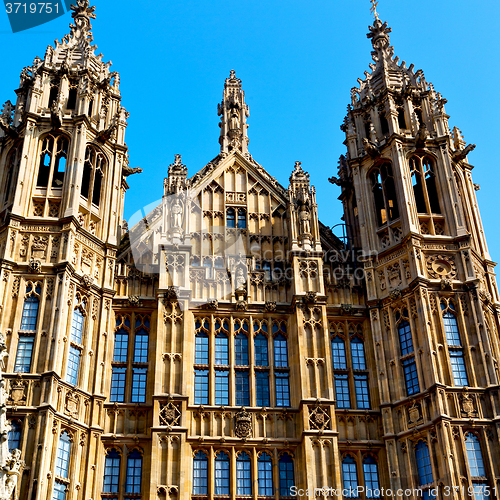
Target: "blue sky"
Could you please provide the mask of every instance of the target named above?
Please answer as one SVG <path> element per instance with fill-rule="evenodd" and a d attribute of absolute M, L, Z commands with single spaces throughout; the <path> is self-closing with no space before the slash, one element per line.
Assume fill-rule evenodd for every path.
<path fill-rule="evenodd" d="M 371 43 L 366 37 L 367 27 L 372 21 L 369 1 L 275 0 L 230 1 L 172 0 L 168 2 L 95 0 L 97 18 L 93 23 L 94 41 L 105 60 L 113 60 L 113 69 L 120 72 L 123 104 L 131 114 L 125 139 L 130 149 L 131 167 L 143 167 L 144 173 L 128 177 L 131 188 L 126 197 L 125 218 L 162 196 L 163 177 L 175 154 L 181 154 L 191 176 L 219 153 L 217 105 L 221 99 L 224 80 L 233 68 L 242 80 L 250 110 L 249 149 L 254 158 L 285 186 L 296 160 L 300 160 L 317 188 L 320 220 L 330 227 L 338 223 L 342 214 L 339 188 L 328 183 L 327 178 L 335 174 L 339 155 L 345 153 L 344 137 L 340 129 L 350 98 L 350 90 L 371 62 Z M 399 0 L 380 0 L 378 11 L 392 28 L 391 42 L 401 60 L 424 70 L 426 77 L 448 101 L 446 109 L 450 117 L 450 127 L 458 126 L 468 141 L 478 145 L 468 160 L 474 165 L 473 178 L 482 188 L 477 193 L 492 259 L 500 262 L 500 236 L 498 232 L 498 197 L 500 174 L 497 163 L 499 93 L 495 88 L 500 76 L 498 61 L 500 45 L 498 36 L 500 9 L 499 1 L 425 0 L 406 2 Z M 68 33 L 69 14 L 37 28 L 15 34 L 11 33 L 6 14 L 0 14 L 0 44 L 10 52 L 2 61 L 3 70 L 0 82 L 0 100 L 14 99 L 21 69 L 30 64 L 36 55 L 43 57 L 47 45 Z"/>

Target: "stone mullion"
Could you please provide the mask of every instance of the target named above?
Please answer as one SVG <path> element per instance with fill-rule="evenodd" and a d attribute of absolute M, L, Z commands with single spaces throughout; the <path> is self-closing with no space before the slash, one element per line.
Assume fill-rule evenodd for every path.
<path fill-rule="evenodd" d="M 235 369 L 235 361 L 234 338 L 235 334 L 234 323 L 234 318 L 232 315 L 229 319 L 229 330 L 228 334 L 229 352 L 229 366 L 228 379 L 229 377 L 228 390 L 229 394 L 228 395 L 229 406 L 233 406 L 236 405 Z M 224 425 L 222 420 L 220 424 Z"/>
<path fill-rule="evenodd" d="M 280 499 L 279 490 L 279 462 L 278 449 L 274 448 L 274 452 L 272 457 L 273 463 L 273 480 L 275 495 L 275 500 L 279 500 Z"/>
<path fill-rule="evenodd" d="M 253 447 L 251 453 L 251 477 L 253 478 L 252 482 L 253 486 L 252 491 L 252 496 L 253 500 L 257 500 L 259 492 L 258 475 L 258 456 L 257 451 L 255 447 Z M 263 423 L 265 427 L 265 419 L 263 419 Z"/>
<path fill-rule="evenodd" d="M 232 447 L 229 452 L 230 464 L 230 499 L 235 500 L 236 496 L 237 486 L 236 455 L 236 451 L 234 447 Z"/>
<path fill-rule="evenodd" d="M 209 495 L 208 496 L 210 500 L 214 499 L 215 485 L 215 455 L 213 447 L 210 447 L 208 457 L 208 491 Z M 214 435 L 212 431 L 210 435 Z"/>
<path fill-rule="evenodd" d="M 249 332 L 247 336 L 248 340 L 249 372 L 249 379 L 250 401 L 250 406 L 256 406 L 256 392 L 255 369 L 255 349 L 254 340 L 253 325 L 253 321 L 249 320 L 248 325 Z"/>
<path fill-rule="evenodd" d="M 433 349 L 432 312 L 428 289 L 420 289 L 420 293 L 416 292 L 416 303 L 422 303 L 420 319 L 417 315 L 417 321 L 419 318 L 422 329 L 418 329 L 418 323 L 411 318 L 409 319 L 412 326 L 412 332 L 413 338 L 417 337 L 421 346 L 418 352 L 415 351 L 415 359 L 417 359 L 417 354 L 420 354 L 416 365 L 420 381 L 427 382 L 426 384 L 420 383 L 420 391 L 423 392 L 429 387 L 439 382 L 436 377 L 437 369 L 435 357 L 432 354 Z M 419 338 L 418 331 L 421 331 L 425 334 Z M 427 363 L 423 357 L 427 350 Z M 431 369 L 425 369 L 422 367 L 431 365 Z M 418 346 L 414 345 L 415 350 Z"/>
<path fill-rule="evenodd" d="M 215 325 L 215 320 L 212 314 L 209 318 L 210 329 L 209 336 L 209 348 L 210 353 L 209 360 L 209 392 L 208 405 L 215 405 L 215 333 L 214 329 Z M 213 435 L 213 414 L 211 414 L 210 427 L 210 434 Z"/>

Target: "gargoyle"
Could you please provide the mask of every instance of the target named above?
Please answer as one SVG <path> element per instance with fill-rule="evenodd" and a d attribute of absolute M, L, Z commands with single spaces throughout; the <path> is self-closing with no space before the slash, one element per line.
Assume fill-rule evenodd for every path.
<path fill-rule="evenodd" d="M 373 142 L 366 138 L 363 138 L 363 146 L 365 150 L 366 153 L 373 157 L 379 156 L 380 152 L 378 148 Z"/>
<path fill-rule="evenodd" d="M 122 175 L 125 177 L 138 173 L 142 173 L 143 171 L 143 169 L 138 167 L 134 168 L 132 168 L 128 166 L 123 166 L 122 169 Z"/>
<path fill-rule="evenodd" d="M 470 144 L 462 150 L 458 150 L 452 153 L 453 161 L 458 162 L 464 160 L 467 155 L 475 149 L 476 145 L 474 144 Z"/>

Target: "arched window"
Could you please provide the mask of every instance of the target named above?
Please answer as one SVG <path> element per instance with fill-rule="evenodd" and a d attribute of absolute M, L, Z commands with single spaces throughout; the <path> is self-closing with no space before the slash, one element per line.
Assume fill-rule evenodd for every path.
<path fill-rule="evenodd" d="M 422 157 L 414 156 L 409 160 L 412 183 L 417 210 L 419 213 L 432 214 L 441 214 L 436 183 L 436 178 L 434 170 L 434 161 L 429 157 Z"/>
<path fill-rule="evenodd" d="M 378 470 L 378 466 L 376 460 L 371 456 L 366 456 L 363 461 L 363 471 L 365 486 L 366 494 L 366 498 L 380 498 L 380 491 Z"/>
<path fill-rule="evenodd" d="M 252 495 L 252 488 L 251 465 L 250 457 L 247 453 L 243 452 L 238 455 L 236 463 L 236 471 L 237 491 L 237 495 Z"/>
<path fill-rule="evenodd" d="M 37 180 L 37 187 L 46 188 L 50 185 L 54 188 L 62 188 L 64 177 L 69 146 L 69 141 L 64 135 L 54 136 L 50 135 L 44 138 L 42 145 L 42 149 Z"/>
<path fill-rule="evenodd" d="M 20 449 L 21 437 L 22 428 L 20 423 L 16 420 L 12 420 L 8 423 L 10 423 L 10 428 L 8 432 L 8 447 L 11 452 L 16 449 Z"/>
<path fill-rule="evenodd" d="M 422 486 L 432 483 L 434 481 L 429 451 L 427 443 L 420 439 L 415 448 L 415 453 L 417 464 L 417 468 L 419 481 L 419 485 Z"/>
<path fill-rule="evenodd" d="M 208 460 L 207 455 L 203 452 L 199 451 L 194 455 L 193 462 L 193 495 L 208 495 Z"/>
<path fill-rule="evenodd" d="M 108 451 L 105 460 L 104 478 L 103 485 L 103 493 L 118 493 L 120 484 L 120 476 L 121 456 L 116 449 L 112 449 Z"/>
<path fill-rule="evenodd" d="M 74 110 L 76 109 L 78 93 L 77 84 L 78 83 L 74 82 L 72 83 L 71 83 L 69 88 L 68 97 L 66 108 L 68 110 Z"/>
<path fill-rule="evenodd" d="M 358 479 L 356 463 L 354 459 L 351 455 L 346 455 L 342 461 L 342 474 L 343 488 L 345 491 L 345 496 L 349 498 L 358 497 L 357 489 L 358 487 Z"/>
<path fill-rule="evenodd" d="M 264 452 L 259 456 L 258 461 L 258 496 L 274 496 L 273 475 L 272 460 L 269 454 Z"/>
<path fill-rule="evenodd" d="M 100 204 L 103 178 L 107 162 L 103 153 L 90 146 L 87 146 L 83 172 L 81 188 L 81 195 L 86 199 L 92 202 L 92 204 L 98 207 Z"/>
<path fill-rule="evenodd" d="M 291 487 L 295 485 L 294 474 L 294 466 L 292 457 L 289 454 L 285 453 L 279 458 L 279 482 L 280 496 L 291 496 Z"/>
<path fill-rule="evenodd" d="M 228 208 L 226 212 L 226 226 L 229 228 L 235 228 L 236 226 L 236 218 L 235 209 L 231 208 Z"/>
<path fill-rule="evenodd" d="M 215 459 L 215 486 L 214 491 L 215 495 L 230 495 L 230 465 L 229 456 L 224 452 L 219 452 Z"/>
<path fill-rule="evenodd" d="M 208 364 L 209 360 L 209 341 L 208 334 L 204 331 L 197 331 L 195 338 L 195 364 Z"/>
<path fill-rule="evenodd" d="M 125 492 L 130 493 L 141 494 L 142 476 L 142 465 L 143 459 L 141 453 L 137 450 L 133 450 L 127 457 L 126 486 Z"/>
<path fill-rule="evenodd" d="M 347 369 L 346 353 L 344 340 L 338 336 L 334 336 L 331 343 L 332 347 L 333 361 L 333 366 L 334 370 L 343 370 Z"/>
<path fill-rule="evenodd" d="M 246 323 L 242 323 L 240 331 L 235 336 L 234 344 L 235 354 L 235 365 L 249 365 L 248 335 L 244 332 L 248 332 L 248 326 Z M 235 331 L 237 330 L 237 326 L 235 323 Z"/>
<path fill-rule="evenodd" d="M 84 314 L 80 307 L 74 309 L 71 329 L 70 342 L 66 380 L 70 384 L 76 385 L 78 382 L 80 363 L 83 348 L 82 344 L 83 338 Z"/>
<path fill-rule="evenodd" d="M 247 225 L 246 220 L 246 212 L 244 209 L 240 208 L 239 210 L 238 208 L 237 224 L 237 228 L 240 229 L 246 229 Z"/>
<path fill-rule="evenodd" d="M 33 284 L 28 284 L 24 303 L 23 308 L 21 323 L 21 331 L 35 331 L 37 322 L 39 306 L 39 298 L 41 294 L 41 286 L 36 286 L 35 290 Z"/>
<path fill-rule="evenodd" d="M 377 220 L 379 226 L 383 225 L 388 221 L 392 221 L 399 218 L 399 211 L 393 174 L 391 164 L 389 163 L 385 163 L 371 172 L 372 190 L 374 194 L 374 199 L 376 208 Z"/>
<path fill-rule="evenodd" d="M 465 434 L 465 442 L 470 473 L 472 477 L 485 477 L 486 474 L 479 440 L 475 434 L 468 432 L 470 433 Z"/>
<path fill-rule="evenodd" d="M 7 159 L 6 165 L 7 167 L 7 174 L 6 176 L 3 203 L 9 203 L 13 198 L 14 190 L 12 189 L 14 182 L 14 177 L 17 177 L 22 154 L 22 142 L 12 148 Z"/>
<path fill-rule="evenodd" d="M 255 365 L 258 366 L 269 366 L 268 349 L 268 338 L 262 333 L 258 333 L 254 338 L 254 343 Z"/>
<path fill-rule="evenodd" d="M 364 345 L 362 340 L 358 337 L 352 338 L 350 343 L 351 349 L 351 354 L 353 369 L 356 370 L 366 370 L 366 362 L 365 358 Z"/>
<path fill-rule="evenodd" d="M 215 365 L 229 365 L 229 341 L 228 336 L 226 332 L 221 330 L 216 334 L 215 339 Z M 219 330 L 220 326 L 220 322 L 218 327 L 216 326 L 216 330 Z M 226 327 L 223 329 L 227 331 Z"/>

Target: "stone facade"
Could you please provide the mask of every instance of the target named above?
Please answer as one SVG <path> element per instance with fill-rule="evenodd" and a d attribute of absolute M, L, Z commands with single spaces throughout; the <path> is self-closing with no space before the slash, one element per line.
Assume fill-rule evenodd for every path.
<path fill-rule="evenodd" d="M 231 71 L 219 107 L 221 153 L 191 178 L 178 155 L 169 168 L 160 205 L 129 231 L 122 219 L 127 176 L 141 171 L 129 166 L 124 138 L 128 114 L 121 104 L 118 75 L 94 53 L 90 22 L 96 17 L 87 0 L 77 0 L 70 33 L 22 72 L 17 104 L 5 103 L 0 121 L 0 294 L 0 328 L 6 339 L 6 358 L 0 398 L 7 406 L 8 430 L 0 412 L 2 432 L 0 498 L 9 475 L 13 498 L 39 500 L 288 497 L 297 489 L 364 487 L 371 490 L 421 487 L 428 498 L 435 487 L 444 499 L 448 487 L 464 500 L 486 486 L 494 489 L 500 476 L 498 292 L 481 222 L 467 155 L 475 146 L 467 146 L 458 129 L 449 130 L 443 99 L 421 72 L 398 62 L 389 43 L 389 28 L 376 17 L 368 35 L 373 45 L 371 70 L 353 91 L 344 125 L 348 155 L 340 159 L 338 176 L 329 180 L 342 187 L 347 239 L 341 242 L 319 220 L 314 188 L 300 162 L 295 163 L 287 190 L 250 156 L 246 121 L 250 114 L 240 80 Z"/>

